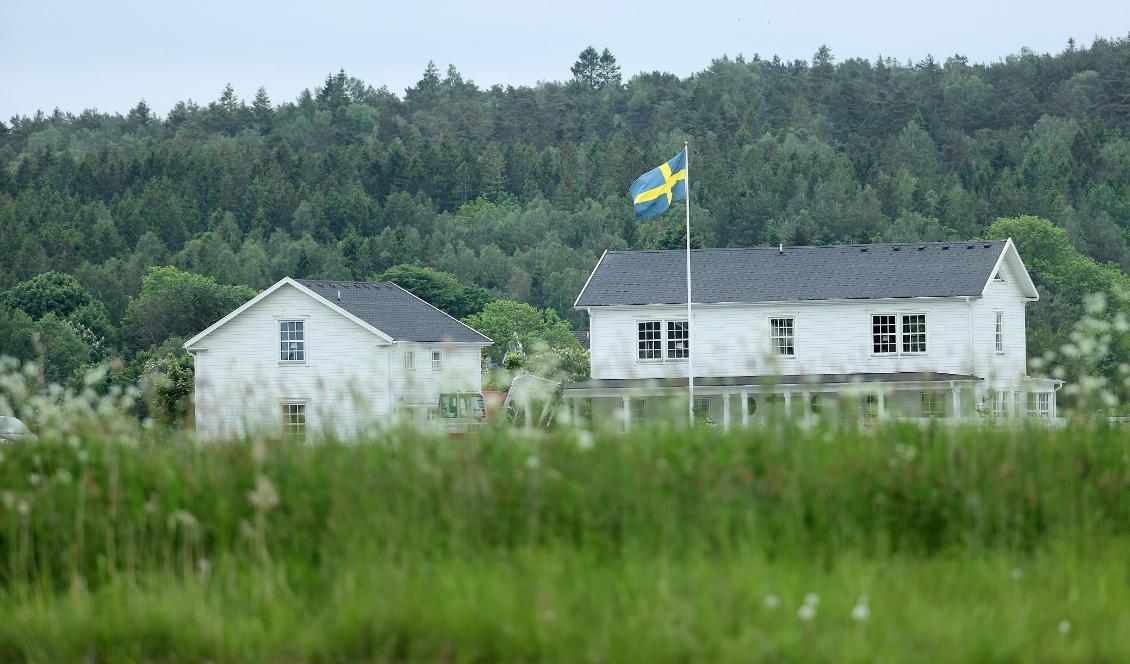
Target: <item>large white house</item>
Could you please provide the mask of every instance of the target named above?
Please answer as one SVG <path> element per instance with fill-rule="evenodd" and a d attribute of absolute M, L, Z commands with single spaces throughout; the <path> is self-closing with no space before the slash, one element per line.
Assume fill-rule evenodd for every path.
<path fill-rule="evenodd" d="M 195 362 L 195 417 L 198 436 L 204 439 L 234 438 L 259 431 L 305 438 L 308 434 L 352 440 L 397 417 L 473 420 L 482 415 L 481 378 L 481 350 L 492 340 L 391 282 L 364 283 L 284 278 L 185 343 Z"/>
<path fill-rule="evenodd" d="M 979 413 L 1008 417 L 1031 415 L 1055 417 L 1058 382 L 1026 375 L 1025 306 L 1039 297 L 1012 240 L 996 241 L 692 250 L 693 318 L 688 326 L 685 251 L 605 251 L 574 304 L 589 316 L 591 380 L 565 386 L 564 395 L 577 413 L 581 400 L 590 400 L 594 420 L 627 429 L 635 422 L 687 411 L 689 354 L 693 352 L 696 416 L 726 426 L 751 423 L 772 414 L 806 418 L 835 409 L 858 408 L 865 416 L 956 417 Z"/>

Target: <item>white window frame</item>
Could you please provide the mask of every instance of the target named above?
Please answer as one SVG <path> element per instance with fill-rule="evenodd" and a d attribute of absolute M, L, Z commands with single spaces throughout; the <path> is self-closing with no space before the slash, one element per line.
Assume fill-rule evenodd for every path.
<path fill-rule="evenodd" d="M 284 437 L 304 443 L 307 439 L 309 420 L 307 402 L 299 400 L 286 400 L 281 402 L 283 433 Z M 301 418 L 300 422 L 295 419 Z"/>
<path fill-rule="evenodd" d="M 771 354 L 775 357 L 790 359 L 795 359 L 797 354 L 797 316 L 793 314 L 781 314 L 768 316 L 769 337 Z M 789 321 L 789 333 L 786 335 L 776 333 L 775 326 L 775 321 L 781 321 L 783 320 Z M 779 352 L 782 347 L 777 344 L 778 340 L 788 339 L 789 344 L 783 348 L 791 348 L 791 352 L 787 353 Z"/>
<path fill-rule="evenodd" d="M 308 329 L 306 325 L 307 319 L 303 317 L 275 318 L 276 359 L 279 365 L 306 365 L 309 361 L 309 342 Z M 300 351 L 302 359 L 283 359 L 283 343 L 292 342 L 297 340 L 285 340 L 283 335 L 290 331 L 282 329 L 288 323 L 300 324 L 302 328 L 301 332 Z"/>
<path fill-rule="evenodd" d="M 637 320 L 635 324 L 636 336 L 636 361 L 648 363 L 663 361 L 664 353 L 664 320 Z M 645 332 L 649 335 L 645 338 L 641 337 Z M 653 325 L 657 328 L 654 331 L 649 327 Z M 655 357 L 644 356 L 655 353 Z M 655 332 L 654 338 L 650 335 Z"/>
<path fill-rule="evenodd" d="M 653 363 L 672 362 L 680 363 L 688 361 L 692 341 L 688 319 L 673 317 L 671 318 L 655 318 L 639 319 L 635 320 L 636 346 L 635 363 L 649 364 Z M 684 324 L 686 328 L 686 347 L 687 357 L 670 357 L 675 350 L 669 347 L 669 343 L 676 341 L 669 336 L 670 327 L 675 324 Z M 644 325 L 658 325 L 658 337 L 641 340 L 640 336 Z M 658 352 L 658 357 L 640 357 L 645 353 Z M 641 347 L 644 343 L 657 345 L 654 349 Z"/>
<path fill-rule="evenodd" d="M 410 371 L 415 371 L 414 350 L 405 350 L 403 356 L 403 365 L 405 370 Z"/>
<path fill-rule="evenodd" d="M 1038 392 L 1028 392 L 1026 398 L 1026 411 L 1029 417 L 1051 417 L 1051 405 L 1052 393 L 1047 391 L 1040 391 Z"/>
<path fill-rule="evenodd" d="M 440 350 L 431 350 L 431 367 L 433 372 L 438 372 L 443 370 L 443 352 Z"/>
<path fill-rule="evenodd" d="M 996 354 L 1005 354 L 1004 337 L 1004 312 L 997 309 L 994 313 L 994 348 Z"/>
<path fill-rule="evenodd" d="M 928 312 L 922 311 L 870 311 L 868 315 L 868 345 L 871 357 L 893 357 L 924 356 L 928 354 L 931 346 L 929 338 L 930 325 Z M 876 345 L 875 316 L 885 316 L 894 318 L 894 351 L 876 351 Z M 904 329 L 907 317 L 921 316 L 924 328 L 921 334 L 925 350 L 919 351 L 910 351 L 904 350 L 904 345 L 908 339 Z"/>
<path fill-rule="evenodd" d="M 663 355 L 665 361 L 684 361 L 689 358 L 690 350 L 690 332 L 689 321 L 685 320 L 671 319 L 673 320 L 666 320 L 663 327 L 664 335 L 664 351 Z M 674 338 L 672 333 L 675 331 L 671 328 L 679 324 L 683 333 L 682 338 Z M 673 345 L 681 341 L 684 345 L 681 349 Z M 682 357 L 678 356 L 680 352 L 684 353 Z"/>
<path fill-rule="evenodd" d="M 990 390 L 989 394 L 990 412 L 993 417 L 1004 417 L 1008 416 L 1008 404 L 1009 392 L 1001 390 Z"/>
<path fill-rule="evenodd" d="M 630 409 L 631 407 L 630 417 L 633 424 L 647 422 L 647 403 L 645 398 L 634 398 L 630 400 Z"/>
<path fill-rule="evenodd" d="M 923 418 L 932 419 L 944 418 L 947 416 L 946 393 L 935 390 L 922 390 L 920 393 L 920 413 Z"/>
<path fill-rule="evenodd" d="M 1001 283 L 1003 284 L 1008 282 L 1002 271 L 998 270 L 994 275 L 993 281 L 996 283 Z"/>

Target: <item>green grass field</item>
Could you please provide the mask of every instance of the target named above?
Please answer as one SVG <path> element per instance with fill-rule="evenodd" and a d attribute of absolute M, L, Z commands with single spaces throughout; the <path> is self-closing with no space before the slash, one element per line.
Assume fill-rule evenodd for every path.
<path fill-rule="evenodd" d="M 306 446 L 267 442 L 201 446 L 154 432 L 127 446 L 94 434 L 3 449 L 0 469 L 0 661 L 634 661 L 1126 661 L 1130 659 L 1130 442 L 1126 430 L 1074 426 L 1062 430 L 890 426 L 876 430 L 771 428 L 730 433 L 656 430 L 616 438 L 569 431 L 543 435 L 496 432 L 457 441 L 396 432 L 368 444 Z"/>

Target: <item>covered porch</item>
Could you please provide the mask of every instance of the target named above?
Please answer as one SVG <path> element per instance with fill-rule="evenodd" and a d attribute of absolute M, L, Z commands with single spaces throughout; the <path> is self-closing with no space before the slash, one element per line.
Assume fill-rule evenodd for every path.
<path fill-rule="evenodd" d="M 695 379 L 695 420 L 728 429 L 732 426 L 747 426 L 776 419 L 795 419 L 810 422 L 821 417 L 854 418 L 957 418 L 973 416 L 979 409 L 979 390 L 984 380 L 976 376 L 929 372 L 829 374 L 781 376 L 701 377 Z M 634 424 L 662 421 L 685 422 L 688 415 L 686 379 L 596 379 L 564 386 L 562 396 L 574 421 L 588 414 L 594 426 L 630 431 Z"/>

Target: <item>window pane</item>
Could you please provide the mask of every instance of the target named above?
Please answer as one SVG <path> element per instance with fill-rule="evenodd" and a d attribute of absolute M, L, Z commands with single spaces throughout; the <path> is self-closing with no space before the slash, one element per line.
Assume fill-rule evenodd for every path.
<path fill-rule="evenodd" d="M 657 321 L 648 321 L 638 323 L 638 359 L 662 359 L 662 336 L 661 322 Z"/>
<path fill-rule="evenodd" d="M 777 355 L 790 356 L 795 354 L 794 318 L 770 318 L 771 338 L 771 342 L 773 353 Z"/>
<path fill-rule="evenodd" d="M 304 349 L 304 321 L 281 321 L 279 326 L 280 332 L 280 353 L 279 360 L 288 362 L 305 360 Z"/>
<path fill-rule="evenodd" d="M 995 351 L 999 353 L 1004 352 L 1003 341 L 1003 312 L 996 312 L 995 317 Z"/>
<path fill-rule="evenodd" d="M 904 353 L 922 353 L 926 352 L 926 318 L 925 314 L 910 314 L 902 316 L 902 349 Z"/>
<path fill-rule="evenodd" d="M 304 442 L 306 435 L 306 405 L 297 403 L 282 404 L 283 425 L 284 433 L 287 437 Z"/>
<path fill-rule="evenodd" d="M 897 353 L 897 338 L 896 315 L 872 315 L 873 354 Z"/>
<path fill-rule="evenodd" d="M 687 321 L 669 321 L 667 324 L 667 357 L 670 359 L 683 359 L 689 357 L 689 327 Z"/>

